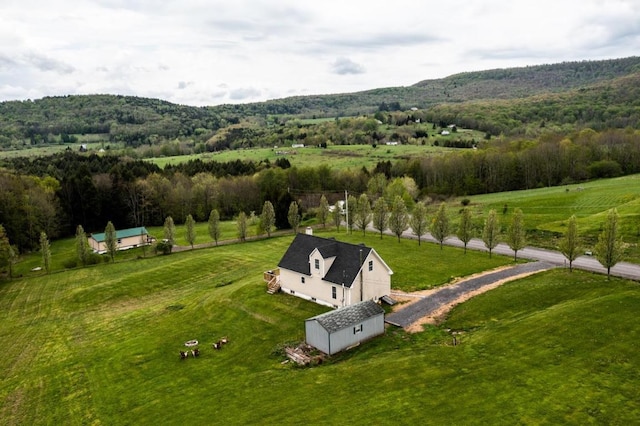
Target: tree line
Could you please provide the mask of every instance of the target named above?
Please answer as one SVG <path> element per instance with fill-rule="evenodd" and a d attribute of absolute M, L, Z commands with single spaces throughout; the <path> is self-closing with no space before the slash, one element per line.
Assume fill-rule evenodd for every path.
<path fill-rule="evenodd" d="M 302 214 L 317 204 L 321 193 L 325 193 L 333 204 L 345 190 L 356 194 L 368 193 L 373 200 L 386 193 L 388 204 L 399 194 L 406 202 L 413 203 L 426 197 L 436 200 L 453 195 L 467 195 L 543 187 L 640 172 L 640 134 L 630 130 L 611 130 L 600 133 L 587 129 L 565 136 L 553 135 L 535 140 L 504 140 L 483 144 L 477 150 L 392 162 L 381 162 L 374 168 L 334 170 L 327 164 L 298 168 L 284 161 L 276 163 L 236 161 L 225 163 L 194 161 L 161 169 L 151 163 L 117 156 L 82 155 L 70 152 L 40 158 L 5 160 L 6 169 L 0 172 L 0 220 L 14 244 L 22 251 L 37 248 L 40 231 L 52 238 L 72 234 L 78 224 L 90 232 L 102 229 L 108 220 L 118 228 L 148 225 L 161 225 L 168 215 L 181 224 L 190 214 L 198 221 L 204 221 L 212 209 L 217 209 L 224 220 L 234 217 L 240 212 L 258 212 L 265 201 L 273 202 L 277 228 L 286 227 L 288 208 L 292 201 L 298 201 Z"/>

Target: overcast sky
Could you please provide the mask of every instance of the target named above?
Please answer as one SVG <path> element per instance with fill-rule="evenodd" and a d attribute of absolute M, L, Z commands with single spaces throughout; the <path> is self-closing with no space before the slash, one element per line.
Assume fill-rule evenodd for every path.
<path fill-rule="evenodd" d="M 441 78 L 460 72 L 581 60 L 621 58 L 640 54 L 640 0 L 437 0 L 325 0 L 321 1 L 287 0 L 164 0 L 0 0 L 0 100 L 29 99 L 68 94 L 119 94 L 158 98 L 187 105 L 208 105 L 258 101 L 297 95 L 340 93 L 394 86 L 407 86 L 425 79 Z"/>

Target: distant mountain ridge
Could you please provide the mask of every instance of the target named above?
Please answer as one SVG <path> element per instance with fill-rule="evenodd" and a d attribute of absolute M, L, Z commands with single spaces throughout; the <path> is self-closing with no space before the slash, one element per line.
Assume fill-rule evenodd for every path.
<path fill-rule="evenodd" d="M 0 103 L 0 147 L 7 148 L 16 141 L 30 139 L 32 144 L 46 142 L 50 135 L 108 133 L 111 140 L 132 142 L 158 137 L 167 139 L 211 134 L 219 129 L 253 116 L 287 115 L 311 118 L 361 115 L 379 111 L 408 110 L 413 107 L 432 111 L 430 119 L 461 122 L 458 118 L 464 110 L 467 125 L 483 130 L 520 132 L 517 126 L 539 120 L 538 126 L 556 122 L 564 124 L 581 123 L 599 127 L 618 124 L 636 126 L 640 119 L 634 111 L 640 95 L 634 86 L 640 73 L 640 56 L 597 61 L 584 61 L 459 73 L 445 78 L 421 81 L 411 86 L 382 88 L 353 93 L 289 97 L 256 103 L 202 107 L 183 106 L 157 99 L 115 95 L 82 95 L 47 97 L 32 101 L 9 101 Z M 487 115 L 489 122 L 493 108 L 487 105 L 496 101 L 504 114 L 514 114 L 514 121 L 496 126 L 470 118 L 481 113 Z M 552 109 L 562 109 L 577 102 L 581 103 L 575 109 L 557 118 Z M 526 117 L 519 117 L 512 109 L 527 110 Z M 588 102 L 597 102 L 597 111 L 589 111 Z M 530 111 L 541 105 L 546 108 L 546 112 Z M 505 108 L 503 101 L 513 102 Z"/>

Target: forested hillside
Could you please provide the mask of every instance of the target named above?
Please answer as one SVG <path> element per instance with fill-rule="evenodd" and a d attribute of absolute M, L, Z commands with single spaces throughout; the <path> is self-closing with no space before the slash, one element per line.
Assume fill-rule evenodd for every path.
<path fill-rule="evenodd" d="M 224 218 L 259 211 L 266 200 L 274 203 L 277 227 L 288 227 L 287 213 L 292 200 L 299 203 L 303 214 L 317 205 L 321 194 L 326 194 L 331 204 L 347 190 L 356 194 L 368 194 L 371 201 L 383 196 L 389 203 L 399 194 L 410 208 L 415 201 L 556 185 L 640 172 L 640 57 L 608 61 L 584 62 L 459 74 L 440 80 L 425 81 L 411 87 L 382 89 L 354 94 L 292 98 L 256 104 L 199 108 L 176 105 L 159 100 L 109 95 L 73 96 L 0 104 L 0 144 L 6 149 L 43 145 L 48 142 L 66 146 L 68 151 L 51 156 L 3 158 L 0 164 L 0 222 L 19 251 L 35 249 L 41 231 L 52 237 L 72 234 L 78 224 L 89 232 L 103 231 L 108 220 L 118 227 L 161 224 L 170 215 L 179 224 L 189 215 L 204 222 L 213 208 Z M 273 162 L 267 160 L 219 162 L 199 159 L 161 169 L 141 158 L 296 144 L 310 145 L 321 151 L 329 145 L 370 145 L 372 150 L 387 142 L 441 149 L 444 145 L 455 150 L 379 162 L 374 168 L 332 169 L 330 160 L 311 167 L 294 167 L 284 156 Z M 100 135 L 106 143 L 118 142 L 126 148 L 80 153 L 68 145 L 89 134 Z M 332 115 L 325 119 L 304 119 L 310 115 Z M 461 128 L 481 130 L 471 133 Z M 337 117 L 358 112 L 357 116 Z"/>
<path fill-rule="evenodd" d="M 276 117 L 285 118 L 339 117 L 408 110 L 414 108 L 429 110 L 429 121 L 454 123 L 493 134 L 528 134 L 536 127 L 563 128 L 566 124 L 598 128 L 638 126 L 638 117 L 636 112 L 640 64 L 640 56 L 616 60 L 573 62 L 558 64 L 464 73 L 437 80 L 426 80 L 412 86 L 384 88 L 356 93 L 293 97 L 252 104 L 193 107 L 172 104 L 161 100 L 126 96 L 104 95 L 49 97 L 37 100 L 0 102 L 0 149 L 9 149 L 27 145 L 75 142 L 78 135 L 100 134 L 109 142 L 123 142 L 130 146 L 180 139 L 203 142 L 211 138 L 220 129 L 243 122 L 265 128 Z"/>

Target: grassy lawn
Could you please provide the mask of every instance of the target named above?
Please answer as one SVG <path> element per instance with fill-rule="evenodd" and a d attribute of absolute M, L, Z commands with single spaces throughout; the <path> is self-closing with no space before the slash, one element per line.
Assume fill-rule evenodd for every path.
<path fill-rule="evenodd" d="M 390 327 L 385 335 L 331 360 L 322 366 L 304 369 L 282 364 L 276 349 L 284 342 L 303 339 L 304 319 L 327 309 L 285 294 L 267 295 L 261 272 L 273 268 L 293 237 L 288 236 L 102 265 L 7 282 L 0 284 L 0 335 L 6 344 L 0 363 L 0 418 L 3 424 L 183 424 L 187 422 L 258 424 L 392 424 L 635 423 L 640 419 L 638 375 L 637 323 L 640 295 L 637 283 L 578 272 L 554 271 L 507 284 L 457 307 L 445 324 L 411 335 Z M 437 245 L 371 237 L 363 239 L 385 257 L 395 273 L 392 281 L 412 285 L 411 274 L 423 276 L 413 282 L 436 282 L 486 266 L 487 254 L 455 251 L 435 261 Z M 202 356 L 180 361 L 178 351 L 188 339 L 199 339 Z M 211 342 L 227 335 L 231 342 L 220 351 L 211 350 Z M 452 346 L 448 328 L 462 331 L 459 346 Z M 439 262 L 450 264 L 449 272 L 433 272 Z M 359 243 L 361 235 L 338 236 Z"/>
<path fill-rule="evenodd" d="M 509 222 L 514 208 L 522 209 L 528 233 L 529 244 L 556 249 L 558 238 L 564 234 L 568 218 L 575 213 L 578 220 L 579 233 L 582 237 L 585 248 L 592 249 L 596 242 L 607 213 L 612 208 L 616 207 L 620 217 L 621 235 L 626 245 L 627 260 L 640 263 L 640 249 L 638 245 L 640 234 L 640 175 L 632 175 L 619 178 L 601 180 L 574 185 L 464 197 L 470 199 L 475 218 L 481 218 L 491 209 L 495 209 L 498 213 L 505 229 Z M 452 210 L 459 211 L 461 198 L 452 203 Z M 502 214 L 506 205 L 508 214 Z"/>

